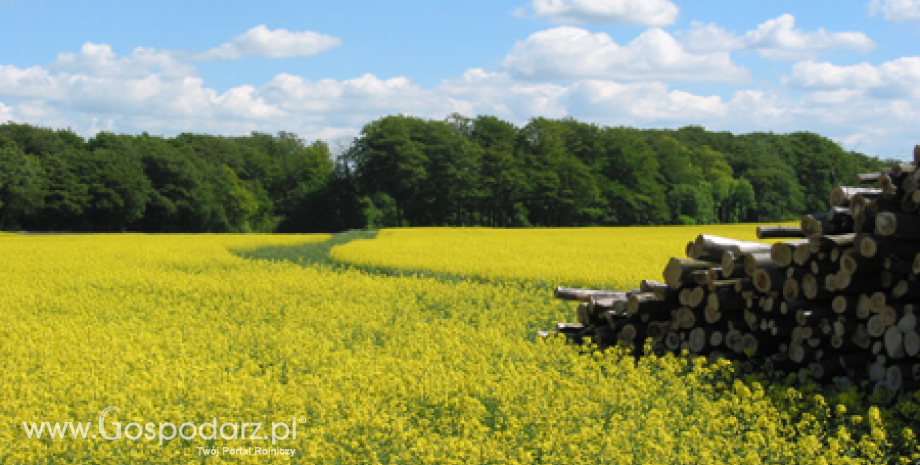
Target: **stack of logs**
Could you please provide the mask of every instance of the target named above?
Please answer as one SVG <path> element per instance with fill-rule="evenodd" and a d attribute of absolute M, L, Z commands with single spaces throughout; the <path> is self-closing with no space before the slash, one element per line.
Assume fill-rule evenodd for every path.
<path fill-rule="evenodd" d="M 880 172 L 858 175 L 855 187 L 837 187 L 830 193 L 829 212 L 804 216 L 799 227 L 759 227 L 758 238 L 787 239 L 772 244 L 701 235 L 687 245 L 686 258 L 672 258 L 663 271 L 663 282 L 643 281 L 639 289 L 623 292 L 557 287 L 556 298 L 581 302 L 577 306 L 578 323 L 557 323 L 556 331 L 540 333 L 544 336 L 562 334 L 579 343 L 589 339 L 601 349 L 616 345 L 631 346 L 639 356 L 649 343 L 654 351 L 739 359 L 769 370 L 797 373 L 799 378 L 844 388 L 869 382 L 869 386 L 889 398 L 920 388 L 920 339 L 917 322 L 920 310 L 920 146 L 914 149 L 914 162 L 894 165 Z"/>

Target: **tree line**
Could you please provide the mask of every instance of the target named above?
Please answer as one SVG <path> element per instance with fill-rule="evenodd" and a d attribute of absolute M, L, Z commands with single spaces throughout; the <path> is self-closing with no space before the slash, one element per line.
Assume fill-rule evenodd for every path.
<path fill-rule="evenodd" d="M 490 226 L 497 227 L 691 224 L 782 221 L 825 209 L 828 192 L 836 185 L 849 183 L 855 174 L 880 169 L 889 162 L 844 149 L 825 137 L 810 132 L 734 134 L 690 126 L 670 131 L 601 126 L 570 119 L 534 118 L 521 128 L 493 116 L 464 117 L 454 114 L 440 121 L 395 114 L 368 123 L 354 140 L 333 154 L 326 142 L 305 140 L 289 132 L 231 137 L 186 133 L 173 137 L 100 133 L 86 140 L 72 132 L 9 122 L 0 126 L 0 229 L 50 231 L 233 232 L 322 232 L 398 226 Z"/>

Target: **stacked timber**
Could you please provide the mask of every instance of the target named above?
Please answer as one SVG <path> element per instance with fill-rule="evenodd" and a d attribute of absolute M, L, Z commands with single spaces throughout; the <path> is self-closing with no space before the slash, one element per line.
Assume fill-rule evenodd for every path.
<path fill-rule="evenodd" d="M 798 378 L 841 387 L 866 384 L 890 398 L 920 388 L 920 171 L 920 146 L 916 147 L 913 163 L 898 164 L 879 172 L 859 175 L 852 186 L 836 187 L 830 194 L 828 211 L 802 217 L 799 227 L 760 227 L 757 237 L 787 239 L 771 244 L 701 234 L 686 246 L 686 257 L 672 258 L 664 267 L 661 281 L 642 281 L 638 289 L 622 292 L 558 287 L 555 297 L 577 302 L 577 323 L 559 323 L 555 330 L 541 335 L 561 334 L 578 343 L 588 339 L 601 349 L 616 345 L 632 347 L 638 356 L 646 350 L 745 360 L 763 369 L 797 373 Z"/>

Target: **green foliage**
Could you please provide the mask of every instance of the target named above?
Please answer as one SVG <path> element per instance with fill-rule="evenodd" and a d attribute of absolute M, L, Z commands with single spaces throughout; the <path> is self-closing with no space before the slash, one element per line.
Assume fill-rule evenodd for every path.
<path fill-rule="evenodd" d="M 783 221 L 826 209 L 827 193 L 836 185 L 847 184 L 857 173 L 879 170 L 884 162 L 855 152 L 846 152 L 830 140 L 812 133 L 734 135 L 693 126 L 672 130 L 643 130 L 621 127 L 603 127 L 574 120 L 535 118 L 521 128 L 492 116 L 466 117 L 454 114 L 441 121 L 394 114 L 368 123 L 343 153 L 334 156 L 325 141 L 307 141 L 289 132 L 232 137 L 186 134 L 168 138 L 101 133 L 86 141 L 71 133 L 6 122 L 0 126 L 0 228 L 47 230 L 181 232 L 324 232 L 395 226 L 493 226 L 497 227 L 696 224 Z"/>

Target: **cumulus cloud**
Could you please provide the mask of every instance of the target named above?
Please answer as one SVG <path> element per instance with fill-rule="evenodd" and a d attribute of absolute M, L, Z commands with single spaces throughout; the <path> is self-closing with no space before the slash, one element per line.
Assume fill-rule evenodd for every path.
<path fill-rule="evenodd" d="M 457 104 L 445 95 L 434 90 L 422 88 L 405 77 L 382 79 L 370 74 L 347 80 L 326 79 L 314 81 L 282 72 L 261 90 L 261 95 L 290 114 L 322 118 L 342 118 L 350 124 L 363 124 L 383 114 L 400 113 L 408 113 L 429 116 L 437 115 L 442 116 L 458 110 Z"/>
<path fill-rule="evenodd" d="M 825 62 L 819 63 L 811 61 L 797 63 L 793 66 L 790 76 L 785 80 L 786 84 L 796 88 L 815 91 L 854 90 L 866 92 L 870 96 L 882 98 L 905 98 L 920 97 L 920 91 L 915 84 L 920 81 L 920 57 L 903 57 L 877 66 L 866 63 L 844 66 Z"/>
<path fill-rule="evenodd" d="M 295 32 L 282 29 L 271 30 L 260 24 L 229 42 L 198 55 L 197 59 L 208 60 L 233 60 L 248 56 L 257 56 L 275 58 L 312 56 L 339 46 L 343 42 L 338 38 L 310 31 Z"/>
<path fill-rule="evenodd" d="M 13 114 L 13 109 L 2 102 L 0 102 L 0 124 L 7 121 L 11 121 L 14 119 Z"/>
<path fill-rule="evenodd" d="M 206 87 L 194 68 L 178 61 L 169 53 L 140 48 L 123 57 L 117 56 L 108 45 L 87 43 L 78 53 L 62 53 L 47 67 L 37 66 L 23 69 L 13 66 L 0 66 L 0 98 L 17 99 L 25 104 L 41 102 L 67 112 L 81 112 L 93 115 L 119 114 L 124 115 L 155 115 L 166 118 L 173 117 L 204 118 L 219 115 L 247 118 L 265 118 L 282 115 L 281 110 L 266 103 L 248 86 L 233 88 L 222 94 Z"/>
<path fill-rule="evenodd" d="M 656 26 L 663 26 L 671 24 L 676 20 L 680 9 L 668 0 L 533 0 L 531 7 L 536 15 L 546 17 L 556 22 L 566 24 L 606 24 Z"/>
<path fill-rule="evenodd" d="M 554 84 L 519 80 L 505 72 L 490 72 L 477 67 L 466 71 L 460 78 L 444 80 L 438 89 L 454 99 L 466 103 L 468 114 L 486 114 L 493 115 L 521 123 L 531 115 L 538 115 L 553 118 L 568 115 L 563 99 L 567 92 L 567 87 Z"/>
<path fill-rule="evenodd" d="M 754 29 L 740 36 L 711 23 L 693 22 L 684 40 L 688 50 L 701 53 L 705 52 L 743 50 L 753 51 L 766 58 L 777 60 L 796 60 L 812 58 L 823 52 L 839 49 L 846 49 L 867 52 L 875 48 L 875 42 L 861 32 L 831 32 L 822 28 L 815 31 L 806 32 L 795 28 L 795 18 L 789 14 L 784 14 L 776 18 L 763 22 Z"/>
<path fill-rule="evenodd" d="M 727 52 L 691 53 L 668 33 L 658 28 L 649 29 L 625 46 L 619 45 L 605 33 L 593 33 L 580 28 L 563 26 L 533 34 L 526 39 L 517 43 L 503 61 L 502 66 L 513 74 L 524 77 L 549 79 L 573 78 L 622 79 L 628 80 L 657 79 L 695 81 L 703 80 L 718 81 L 736 81 L 748 78 L 748 71 L 732 62 Z"/>
<path fill-rule="evenodd" d="M 54 62 L 48 67 L 50 71 L 75 74 L 83 74 L 104 77 L 138 78 L 151 74 L 156 74 L 172 78 L 196 74 L 196 69 L 192 66 L 177 59 L 173 53 L 149 48 L 139 47 L 133 50 L 129 55 L 119 58 L 108 44 L 85 43 L 77 53 L 66 52 L 58 54 Z"/>
<path fill-rule="evenodd" d="M 871 14 L 881 14 L 886 20 L 897 23 L 912 21 L 920 21 L 920 0 L 871 0 L 869 7 Z"/>

